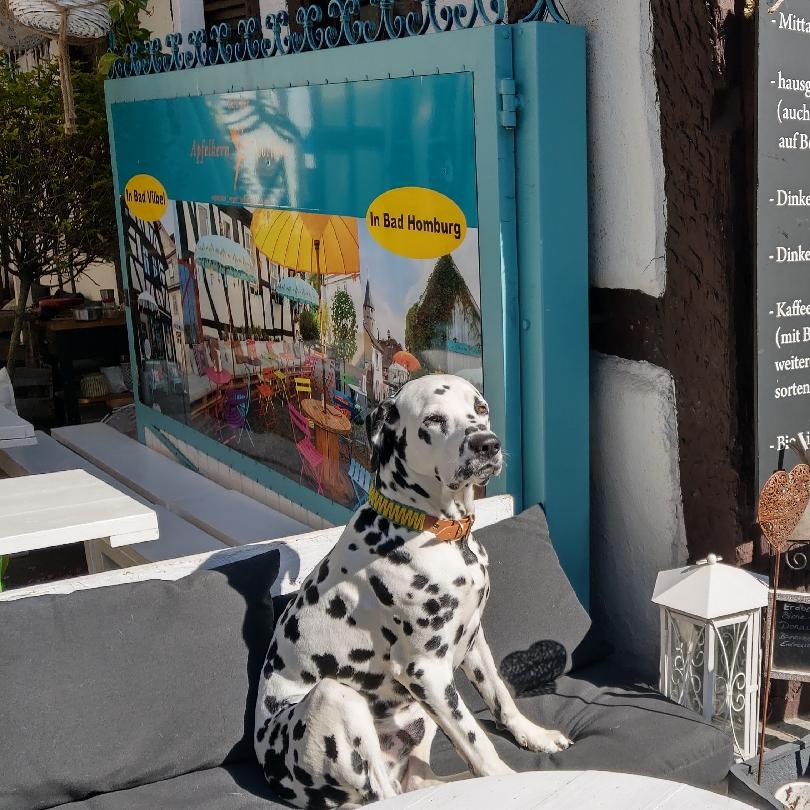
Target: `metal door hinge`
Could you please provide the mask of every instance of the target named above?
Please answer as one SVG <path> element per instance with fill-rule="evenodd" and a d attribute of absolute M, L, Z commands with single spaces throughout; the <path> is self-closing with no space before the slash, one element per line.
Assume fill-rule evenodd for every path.
<path fill-rule="evenodd" d="M 501 79 L 499 85 L 499 93 L 501 97 L 500 124 L 505 128 L 510 129 L 516 128 L 517 122 L 517 112 L 520 107 L 520 99 L 516 92 L 516 84 L 514 79 Z"/>

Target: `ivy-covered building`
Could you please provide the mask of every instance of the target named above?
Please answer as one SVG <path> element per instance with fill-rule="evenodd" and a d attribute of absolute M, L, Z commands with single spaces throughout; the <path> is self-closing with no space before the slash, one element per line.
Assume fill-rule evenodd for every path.
<path fill-rule="evenodd" d="M 443 373 L 456 373 L 480 366 L 482 353 L 481 316 L 480 308 L 451 256 L 445 255 L 438 259 L 419 301 L 410 308 L 406 317 L 406 343 L 408 350 L 418 358 L 424 367 Z"/>

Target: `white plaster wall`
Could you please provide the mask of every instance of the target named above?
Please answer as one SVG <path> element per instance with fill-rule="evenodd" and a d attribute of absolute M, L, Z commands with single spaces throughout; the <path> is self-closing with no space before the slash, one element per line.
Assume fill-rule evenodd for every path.
<path fill-rule="evenodd" d="M 151 0 L 146 10 L 141 16 L 141 24 L 156 37 L 164 41 L 167 34 L 174 32 L 180 32 L 184 34 L 204 27 L 203 0 Z"/>
<path fill-rule="evenodd" d="M 678 442 L 674 382 L 669 372 L 655 365 L 594 353 L 591 357 L 591 423 L 592 593 L 591 612 L 625 659 L 637 663 L 654 679 L 658 664 L 658 612 L 650 602 L 657 571 L 683 565 L 687 559 L 678 462 Z"/>
<path fill-rule="evenodd" d="M 588 79 L 590 234 L 590 273 L 592 286 L 637 289 L 657 297 L 663 294 L 665 286 L 664 243 L 665 232 L 664 175 L 657 94 L 653 65 L 650 8 L 648 0 L 564 0 L 572 23 L 585 27 L 588 33 Z"/>

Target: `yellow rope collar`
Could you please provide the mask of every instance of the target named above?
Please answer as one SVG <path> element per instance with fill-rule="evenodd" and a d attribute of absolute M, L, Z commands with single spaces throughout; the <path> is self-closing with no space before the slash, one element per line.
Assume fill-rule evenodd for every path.
<path fill-rule="evenodd" d="M 474 521 L 474 515 L 469 515 L 457 520 L 446 518 L 438 518 L 423 511 L 403 505 L 381 494 L 373 485 L 369 490 L 368 503 L 376 512 L 396 524 L 417 531 L 427 531 L 435 535 L 439 540 L 448 541 L 463 539 L 469 535 Z"/>

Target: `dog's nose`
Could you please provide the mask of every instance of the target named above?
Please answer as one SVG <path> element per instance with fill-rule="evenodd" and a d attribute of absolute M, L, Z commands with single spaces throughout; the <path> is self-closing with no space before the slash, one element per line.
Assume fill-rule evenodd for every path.
<path fill-rule="evenodd" d="M 495 434 L 490 432 L 481 432 L 472 435 L 469 440 L 469 446 L 472 451 L 478 454 L 482 454 L 488 456 L 494 456 L 501 450 L 501 442 Z"/>

